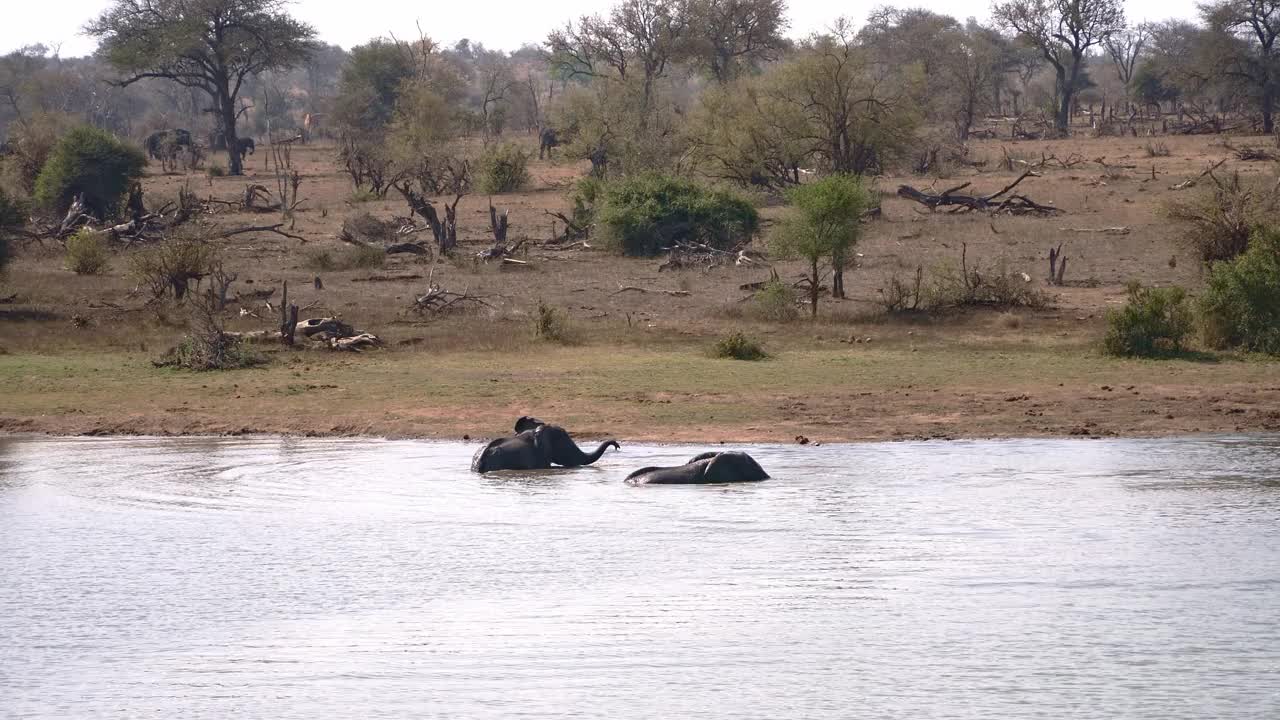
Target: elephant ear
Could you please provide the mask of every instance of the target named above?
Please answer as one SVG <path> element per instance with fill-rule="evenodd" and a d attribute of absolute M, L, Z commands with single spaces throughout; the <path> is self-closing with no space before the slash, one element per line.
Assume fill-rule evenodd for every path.
<path fill-rule="evenodd" d="M 705 452 L 695 456 L 685 464 L 691 464 L 697 462 L 714 458 L 723 453 L 715 451 Z"/>
<path fill-rule="evenodd" d="M 542 421 L 532 416 L 521 416 L 516 422 L 514 427 L 517 434 L 526 431 L 535 429 L 546 424 Z"/>
<path fill-rule="evenodd" d="M 473 458 L 471 469 L 473 472 L 482 473 L 486 472 L 485 462 L 488 451 L 506 440 L 504 438 L 497 438 L 478 449 Z"/>

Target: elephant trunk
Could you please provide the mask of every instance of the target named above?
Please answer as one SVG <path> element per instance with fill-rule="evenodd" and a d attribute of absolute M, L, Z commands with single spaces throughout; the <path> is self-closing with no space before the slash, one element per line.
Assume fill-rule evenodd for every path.
<path fill-rule="evenodd" d="M 610 440 L 600 444 L 594 452 L 588 455 L 584 454 L 582 460 L 583 460 L 582 464 L 587 465 L 594 463 L 597 460 L 603 455 L 608 447 L 612 446 L 616 448 L 618 447 L 618 442 Z"/>

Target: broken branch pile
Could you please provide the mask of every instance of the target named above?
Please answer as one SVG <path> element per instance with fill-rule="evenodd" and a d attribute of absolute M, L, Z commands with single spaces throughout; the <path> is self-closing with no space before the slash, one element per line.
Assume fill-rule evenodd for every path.
<path fill-rule="evenodd" d="M 1023 195 L 1009 193 L 1028 177 L 1039 177 L 1038 173 L 1027 170 L 1011 183 L 997 192 L 989 195 L 966 195 L 958 193 L 972 185 L 969 181 L 937 194 L 926 193 L 907 185 L 901 185 L 896 193 L 900 196 L 920 203 L 933 210 L 945 206 L 952 208 L 951 212 L 983 211 L 993 215 L 1004 213 L 1012 215 L 1025 215 L 1029 214 L 1052 215 L 1063 211 L 1054 207 L 1040 204 Z"/>

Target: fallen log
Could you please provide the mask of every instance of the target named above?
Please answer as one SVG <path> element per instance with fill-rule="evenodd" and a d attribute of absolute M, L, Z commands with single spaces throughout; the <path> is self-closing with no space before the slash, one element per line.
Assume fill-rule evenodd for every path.
<path fill-rule="evenodd" d="M 369 333 L 359 333 L 361 334 L 345 337 L 335 337 L 328 340 L 329 347 L 334 350 L 343 351 L 360 352 L 364 350 L 379 347 L 383 344 L 381 339 L 376 336 Z"/>
<path fill-rule="evenodd" d="M 1027 177 L 1039 177 L 1038 173 L 1027 169 L 1011 183 L 995 193 L 988 195 L 968 195 L 959 193 L 970 186 L 969 182 L 950 188 L 939 194 L 926 193 L 907 185 L 899 186 L 897 193 L 900 197 L 915 201 L 935 211 L 938 207 L 954 207 L 953 212 L 983 211 L 993 215 L 1003 213 L 1014 215 L 1033 214 L 1049 215 L 1063 212 L 1057 208 L 1040 204 L 1023 195 L 1009 194 Z"/>
<path fill-rule="evenodd" d="M 610 294 L 612 296 L 631 291 L 638 292 L 643 294 L 652 293 L 656 293 L 665 294 L 670 296 L 683 297 L 692 295 L 689 291 L 677 290 L 648 289 L 635 286 L 620 286 L 620 289 Z"/>
<path fill-rule="evenodd" d="M 379 275 L 357 278 L 352 278 L 350 282 L 391 282 L 416 280 L 425 278 L 420 274 L 400 274 L 398 275 Z"/>
<path fill-rule="evenodd" d="M 1115 227 L 1085 228 L 1059 228 L 1059 232 L 1072 233 L 1095 234 L 1120 235 L 1126 235 L 1130 233 L 1131 229 L 1125 226 L 1117 226 Z"/>

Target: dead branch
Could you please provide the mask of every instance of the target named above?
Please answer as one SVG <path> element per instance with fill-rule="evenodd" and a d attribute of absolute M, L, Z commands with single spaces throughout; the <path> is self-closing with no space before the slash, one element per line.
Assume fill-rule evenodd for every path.
<path fill-rule="evenodd" d="M 287 238 L 307 242 L 304 237 L 292 234 L 281 230 L 285 223 L 278 223 L 267 226 L 256 226 L 240 228 L 225 231 L 213 236 L 209 239 L 224 239 L 238 235 L 255 232 L 269 232 L 277 234 Z"/>
<path fill-rule="evenodd" d="M 907 185 L 901 185 L 896 194 L 926 206 L 931 210 L 946 206 L 953 207 L 959 212 L 976 211 L 985 211 L 992 215 L 1006 213 L 1013 215 L 1034 214 L 1049 215 L 1062 212 L 1057 208 L 1040 204 L 1023 195 L 1010 195 L 1008 194 L 1028 177 L 1040 177 L 1039 173 L 1027 169 L 1012 182 L 993 194 L 983 196 L 956 194 L 960 190 L 967 188 L 970 183 L 966 183 L 938 194 L 926 193 Z M 998 200 L 1003 196 L 1007 196 L 1004 200 Z"/>
<path fill-rule="evenodd" d="M 691 296 L 690 291 L 678 290 L 648 289 L 635 286 L 620 286 L 618 290 L 609 294 L 612 296 L 631 291 L 638 292 L 643 294 L 652 293 L 659 293 L 671 296 L 682 297 Z"/>
<path fill-rule="evenodd" d="M 1226 163 L 1227 159 L 1224 158 L 1208 168 L 1195 177 L 1170 187 L 1171 190 L 1180 190 L 1193 187 L 1201 180 L 1207 176 L 1211 176 L 1216 169 Z"/>
<path fill-rule="evenodd" d="M 460 293 L 448 291 L 433 283 L 428 288 L 426 293 L 415 298 L 413 309 L 417 312 L 425 314 L 442 315 L 451 312 L 467 309 L 473 309 L 477 306 L 492 307 L 483 297 L 470 294 L 468 289 Z"/>
<path fill-rule="evenodd" d="M 1065 227 L 1059 228 L 1059 232 L 1071 233 L 1094 234 L 1119 235 L 1126 235 L 1130 233 L 1131 229 L 1125 226 L 1116 226 L 1114 227 L 1086 228 L 1073 228 Z"/>

